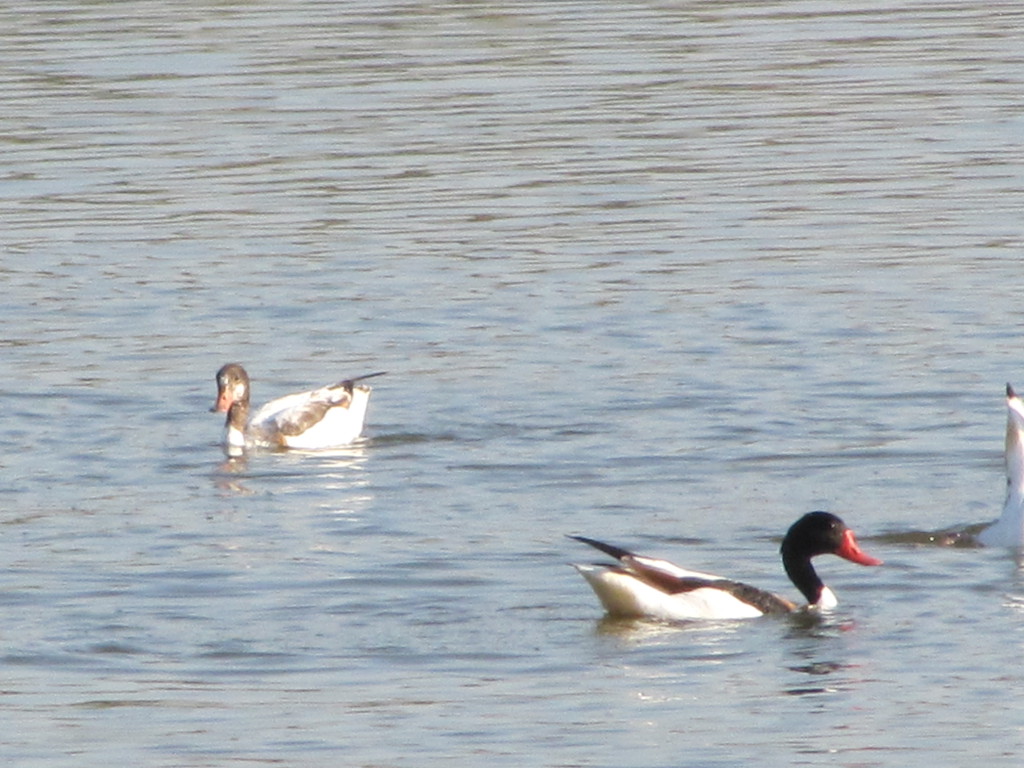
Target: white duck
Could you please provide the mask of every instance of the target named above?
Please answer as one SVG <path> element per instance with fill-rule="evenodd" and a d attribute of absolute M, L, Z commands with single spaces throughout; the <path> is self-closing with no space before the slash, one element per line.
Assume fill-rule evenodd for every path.
<path fill-rule="evenodd" d="M 986 546 L 997 546 L 1019 548 L 1024 547 L 1024 404 L 1008 382 L 1006 389 L 1007 419 L 1004 454 L 1007 479 L 1007 492 L 1002 515 L 996 522 L 985 528 L 977 535 L 977 541 Z"/>
<path fill-rule="evenodd" d="M 790 613 L 799 609 L 797 604 L 750 585 L 708 574 L 683 569 L 667 561 L 637 555 L 620 548 L 580 536 L 571 536 L 578 541 L 591 545 L 618 560 L 618 565 L 574 565 L 594 590 L 609 616 L 624 618 L 644 618 L 671 621 L 698 619 L 737 619 L 758 617 L 767 614 Z M 806 514 L 793 524 L 784 538 L 780 549 L 786 573 L 805 597 L 810 609 L 831 609 L 837 604 L 834 594 L 819 578 L 810 560 L 820 554 L 833 554 L 863 565 L 881 565 L 880 561 L 861 551 L 852 531 L 835 515 L 820 511 Z"/>
<path fill-rule="evenodd" d="M 362 433 L 371 387 L 356 384 L 361 381 L 385 373 L 378 372 L 346 380 L 314 390 L 289 395 L 267 402 L 250 417 L 250 378 L 241 364 L 232 363 L 223 366 L 216 375 L 218 395 L 212 411 L 227 413 L 224 441 L 225 452 L 230 456 L 239 456 L 250 446 L 275 447 L 305 450 L 314 450 L 344 446 L 354 441 Z"/>

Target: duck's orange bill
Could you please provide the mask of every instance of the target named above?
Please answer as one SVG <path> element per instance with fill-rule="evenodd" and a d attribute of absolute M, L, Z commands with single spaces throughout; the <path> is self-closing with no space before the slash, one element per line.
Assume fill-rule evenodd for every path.
<path fill-rule="evenodd" d="M 835 554 L 850 561 L 867 566 L 875 566 L 880 565 L 884 562 L 873 557 L 864 552 L 858 544 L 852 530 L 847 529 L 843 534 L 841 545 Z"/>

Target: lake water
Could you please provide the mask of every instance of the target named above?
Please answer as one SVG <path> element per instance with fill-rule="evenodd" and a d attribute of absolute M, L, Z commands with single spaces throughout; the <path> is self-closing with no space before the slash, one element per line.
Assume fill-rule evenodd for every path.
<path fill-rule="evenodd" d="M 1024 743 L 1024 577 L 1007 551 L 913 545 L 919 533 L 994 519 L 1001 508 L 1005 381 L 1024 383 L 1021 292 L 1024 194 L 1024 7 L 1014 2 L 465 2 L 39 2 L 0 7 L 2 368 L 0 523 L 0 759 L 19 768 L 139 766 L 521 766 L 654 767 L 1019 765 Z M 594 556 L 564 534 L 591 535 L 795 596 L 778 563 L 777 539 L 803 511 L 836 511 L 886 565 L 874 570 L 827 558 L 819 566 L 841 603 L 826 621 L 766 620 L 671 626 L 609 622 L 569 562 Z M 227 465 L 218 446 L 223 417 L 211 413 L 216 368 L 236 359 L 249 367 L 257 400 L 378 369 L 365 443 L 321 455 L 262 454 Z"/>

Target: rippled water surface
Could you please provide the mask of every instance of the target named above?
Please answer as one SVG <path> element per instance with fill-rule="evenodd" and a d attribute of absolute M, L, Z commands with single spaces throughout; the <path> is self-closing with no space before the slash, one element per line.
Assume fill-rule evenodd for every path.
<path fill-rule="evenodd" d="M 1024 642 L 1024 583 L 1015 557 L 1003 551 L 919 545 L 923 532 L 993 520 L 1002 505 L 1003 383 L 1024 380 L 1021 291 L 1024 194 L 1024 9 L 1016 2 L 680 2 L 676 3 L 40 2 L 0 7 L 0 264 L 4 419 L 0 428 L 0 714 L 0 755 L 7 766 L 563 766 L 1018 765 L 1024 742 L 1019 656 Z M 834 558 L 819 565 L 842 602 L 833 617 L 677 626 L 609 623 L 569 562 L 593 557 L 564 533 L 592 535 L 795 596 L 776 559 L 778 537 L 799 514 L 819 507 L 841 514 L 886 567 L 868 570 Z M 364 443 L 324 455 L 263 454 L 226 464 L 213 405 L 215 369 L 233 359 L 248 365 L 257 400 L 379 369 Z"/>

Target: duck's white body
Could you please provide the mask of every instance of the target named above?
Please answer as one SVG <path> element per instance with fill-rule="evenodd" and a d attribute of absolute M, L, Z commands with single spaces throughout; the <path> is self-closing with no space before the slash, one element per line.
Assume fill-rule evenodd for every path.
<path fill-rule="evenodd" d="M 316 390 L 288 395 L 271 401 L 260 407 L 250 420 L 247 429 L 253 440 L 265 445 L 304 450 L 317 450 L 347 445 L 357 439 L 363 431 L 371 389 L 365 386 L 353 386 L 350 393 L 343 387 L 324 387 Z"/>
<path fill-rule="evenodd" d="M 742 619 L 763 616 L 765 611 L 739 599 L 729 592 L 715 586 L 714 581 L 726 581 L 720 577 L 707 575 L 708 586 L 673 594 L 655 586 L 627 571 L 620 571 L 603 566 L 574 564 L 578 572 L 586 579 L 609 615 L 624 618 L 649 618 L 665 621 L 680 621 L 696 619 Z M 683 579 L 687 579 L 685 570 L 661 560 Z"/>
<path fill-rule="evenodd" d="M 371 374 L 313 390 L 289 395 L 268 402 L 249 417 L 250 384 L 248 375 L 239 364 L 227 364 L 217 374 L 218 398 L 213 410 L 227 413 L 224 441 L 225 451 L 231 456 L 238 456 L 250 447 L 269 447 L 305 450 L 318 450 L 345 446 L 357 439 L 363 430 L 371 388 L 355 383 L 380 373 Z"/>
<path fill-rule="evenodd" d="M 1007 422 L 1004 455 L 1007 479 L 1007 492 L 1002 514 L 996 522 L 981 531 L 977 537 L 978 542 L 986 546 L 997 546 L 1017 548 L 1024 548 L 1024 404 L 1014 391 L 1011 385 L 1007 383 Z"/>
<path fill-rule="evenodd" d="M 785 614 L 799 609 L 795 603 L 758 588 L 719 576 L 684 569 L 667 561 L 643 556 L 585 537 L 573 537 L 610 555 L 618 561 L 615 565 L 574 565 L 587 581 L 610 616 L 622 618 L 642 618 L 669 621 L 712 619 L 724 620 L 754 618 L 768 614 Z M 792 526 L 783 541 L 781 552 L 787 574 L 808 600 L 807 609 L 828 610 L 838 605 L 834 593 L 822 583 L 810 562 L 817 555 L 831 553 L 863 565 L 877 565 L 882 562 L 861 551 L 853 534 L 838 517 L 824 512 L 814 512 L 804 516 Z"/>

